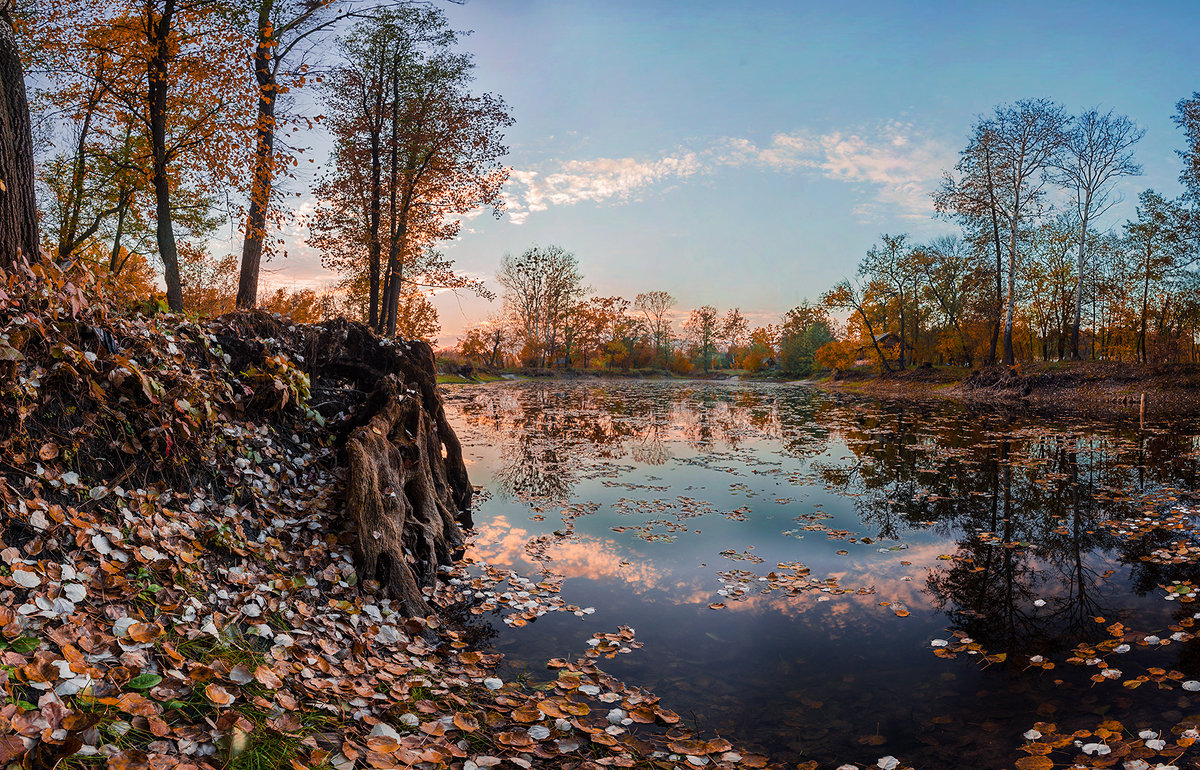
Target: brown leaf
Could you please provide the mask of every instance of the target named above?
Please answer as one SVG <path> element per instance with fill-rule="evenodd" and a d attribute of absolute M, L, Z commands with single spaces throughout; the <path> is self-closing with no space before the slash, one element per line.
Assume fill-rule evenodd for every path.
<path fill-rule="evenodd" d="M 151 732 L 157 737 L 162 738 L 169 736 L 172 732 L 170 727 L 160 716 L 149 716 L 148 720 Z"/>
<path fill-rule="evenodd" d="M 150 766 L 147 755 L 143 752 L 134 749 L 130 749 L 109 758 L 108 763 L 108 770 L 148 770 Z"/>
<path fill-rule="evenodd" d="M 13 760 L 23 755 L 26 750 L 23 741 L 20 736 L 14 735 L 8 735 L 4 736 L 0 736 L 0 766 L 6 765 Z"/>
<path fill-rule="evenodd" d="M 235 697 L 220 685 L 216 683 L 210 683 L 205 689 L 205 693 L 209 700 L 220 706 L 227 706 L 233 703 Z"/>
<path fill-rule="evenodd" d="M 440 722 L 442 721 L 434 721 L 430 722 L 422 723 L 419 728 L 420 731 L 428 735 L 435 737 L 440 737 L 445 735 L 446 731 L 446 726 Z"/>
<path fill-rule="evenodd" d="M 511 715 L 514 720 L 523 723 L 532 723 L 537 721 L 542 717 L 542 713 L 536 705 L 528 704 L 513 711 Z"/>
<path fill-rule="evenodd" d="M 459 712 L 454 714 L 453 723 L 455 727 L 465 732 L 473 732 L 479 728 L 478 720 L 474 717 L 464 713 Z"/>
<path fill-rule="evenodd" d="M 706 751 L 707 742 L 695 738 L 690 740 L 673 740 L 668 743 L 668 747 L 673 751 L 681 754 L 692 755 L 703 755 L 709 752 Z"/>
<path fill-rule="evenodd" d="M 1028 756 L 1017 759 L 1015 763 L 1017 770 L 1051 770 L 1054 766 L 1054 762 L 1045 756 Z"/>
<path fill-rule="evenodd" d="M 115 704 L 119 710 L 137 716 L 156 716 L 161 713 L 161 706 L 142 695 L 135 693 L 123 693 Z"/>
<path fill-rule="evenodd" d="M 368 736 L 367 743 L 367 747 L 369 751 L 390 754 L 395 753 L 400 747 L 396 739 L 386 735 Z"/>
<path fill-rule="evenodd" d="M 277 689 L 283 686 L 282 679 L 270 668 L 264 665 L 259 665 L 254 672 L 254 677 L 260 684 L 269 689 Z"/>

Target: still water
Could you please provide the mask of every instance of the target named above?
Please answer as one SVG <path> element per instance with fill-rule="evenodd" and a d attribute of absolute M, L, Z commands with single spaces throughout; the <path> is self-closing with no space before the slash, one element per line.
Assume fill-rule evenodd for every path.
<path fill-rule="evenodd" d="M 478 496 L 471 569 L 510 569 L 551 590 L 571 609 L 526 620 L 499 610 L 477 616 L 515 674 L 546 679 L 546 659 L 577 656 L 593 633 L 631 625 L 643 648 L 601 663 L 606 671 L 657 694 L 687 721 L 779 761 L 872 764 L 887 754 L 919 767 L 1010 767 L 1033 724 L 1052 721 L 1067 732 L 1117 718 L 1129 729 L 1167 730 L 1200 710 L 1200 701 L 1179 683 L 1200 678 L 1200 644 L 1185 629 L 1200 602 L 1170 601 L 1200 581 L 1189 505 L 1200 473 L 1199 427 L 1191 422 L 1145 425 L 1064 417 L 1030 417 L 952 405 L 879 401 L 784 384 L 650 382 L 520 383 L 445 388 L 448 414 L 460 438 Z M 1080 660 L 1072 648 L 1109 639 L 1117 622 L 1124 624 L 1130 650 Z M 1127 680 L 1162 669 L 1175 677 L 1130 688 Z M 936 656 L 946 650 L 978 645 L 949 660 Z M 1119 675 L 1092 681 L 1106 665 Z"/>

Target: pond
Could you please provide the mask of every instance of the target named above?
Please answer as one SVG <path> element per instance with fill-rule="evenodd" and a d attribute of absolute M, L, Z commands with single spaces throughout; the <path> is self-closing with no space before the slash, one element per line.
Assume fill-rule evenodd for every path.
<path fill-rule="evenodd" d="M 462 442 L 471 478 L 478 487 L 475 535 L 468 556 L 478 604 L 473 611 L 514 675 L 546 680 L 548 658 L 578 656 L 594 633 L 629 626 L 643 647 L 601 662 L 607 672 L 656 694 L 689 723 L 780 761 L 871 765 L 887 754 L 918 767 L 1011 767 L 1034 724 L 1066 734 L 1117 719 L 1127 733 L 1168 731 L 1200 712 L 1192 687 L 1200 688 L 1200 643 L 1191 636 L 1200 539 L 1189 508 L 1200 472 L 1199 427 L 1190 421 L 1155 425 L 1014 414 L 943 403 L 880 401 L 785 384 L 555 380 L 447 388 L 447 412 Z"/>

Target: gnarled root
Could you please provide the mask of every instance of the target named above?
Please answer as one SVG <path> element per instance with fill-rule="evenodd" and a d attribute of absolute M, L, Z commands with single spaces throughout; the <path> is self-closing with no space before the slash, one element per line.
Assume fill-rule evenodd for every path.
<path fill-rule="evenodd" d="M 456 519 L 458 513 L 454 486 L 448 478 L 438 426 L 418 395 L 405 390 L 399 379 L 391 375 L 381 382 L 369 402 L 380 405 L 367 422 L 352 432 L 344 448 L 348 470 L 345 511 L 357 526 L 360 580 L 375 580 L 385 595 L 401 601 L 408 614 L 422 617 L 431 611 L 421 590 L 434 584 L 438 565 L 449 565 L 463 548 L 463 536 Z"/>

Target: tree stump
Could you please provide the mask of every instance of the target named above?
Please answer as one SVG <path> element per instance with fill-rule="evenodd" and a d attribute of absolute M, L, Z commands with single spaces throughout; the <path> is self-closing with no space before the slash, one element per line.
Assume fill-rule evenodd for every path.
<path fill-rule="evenodd" d="M 358 575 L 365 590 L 376 586 L 383 595 L 399 601 L 410 616 L 425 616 L 432 612 L 421 589 L 433 586 L 439 565 L 448 565 L 461 554 L 464 544 L 463 529 L 472 526 L 470 512 L 472 492 L 459 441 L 447 420 L 442 399 L 436 389 L 436 371 L 431 346 L 419 341 L 381 340 L 366 325 L 341 319 L 318 325 L 289 324 L 288 320 L 255 310 L 221 318 L 233 334 L 220 340 L 224 350 L 252 365 L 274 350 L 284 349 L 301 358 L 311 384 L 314 406 L 343 415 L 341 421 L 330 426 L 342 443 L 341 461 L 346 469 L 345 512 L 348 525 L 355 531 Z"/>

